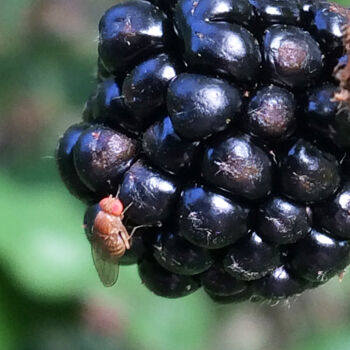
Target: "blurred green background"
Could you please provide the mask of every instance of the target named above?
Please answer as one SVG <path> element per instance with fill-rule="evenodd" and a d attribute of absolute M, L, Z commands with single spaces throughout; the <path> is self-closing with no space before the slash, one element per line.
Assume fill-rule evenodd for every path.
<path fill-rule="evenodd" d="M 52 350 L 59 349 L 188 350 L 225 350 L 229 349 L 246 350 L 345 350 L 350 349 L 350 278 L 346 277 L 341 284 L 335 279 L 326 285 L 295 300 L 273 307 L 262 304 L 226 306 L 215 305 L 200 292 L 180 300 L 166 300 L 152 295 L 141 285 L 135 267 L 122 267 L 117 287 L 108 290 L 102 287 L 93 268 L 89 245 L 84 236 L 82 228 L 83 205 L 69 195 L 58 177 L 53 156 L 57 139 L 69 125 L 79 120 L 84 102 L 93 88 L 97 55 L 96 44 L 98 20 L 105 10 L 116 2 L 108 0 L 1 0 L 0 5 L 0 326 L 0 349 L 35 349 Z"/>

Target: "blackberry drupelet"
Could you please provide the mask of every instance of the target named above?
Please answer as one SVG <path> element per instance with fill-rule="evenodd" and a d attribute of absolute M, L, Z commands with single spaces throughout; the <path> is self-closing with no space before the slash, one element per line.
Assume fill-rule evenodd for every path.
<path fill-rule="evenodd" d="M 256 228 L 264 240 L 280 245 L 294 243 L 301 238 L 308 234 L 311 229 L 310 224 L 312 220 L 310 208 L 290 201 L 280 197 L 272 197 L 261 205 L 257 214 L 256 224 Z"/>
<path fill-rule="evenodd" d="M 312 37 L 310 33 L 294 26 L 276 24 L 266 29 L 263 41 L 263 46 L 266 69 L 264 71 L 270 81 L 274 81 L 277 84 L 281 84 L 293 89 L 304 88 L 313 84 L 320 78 L 323 68 L 323 55 L 320 49 L 318 42 Z"/>
<path fill-rule="evenodd" d="M 200 282 L 192 276 L 180 275 L 169 271 L 160 266 L 153 258 L 145 257 L 138 264 L 139 273 L 141 280 L 148 289 L 154 293 L 163 297 L 174 298 L 182 297 L 190 294 L 197 290 L 200 286 Z"/>
<path fill-rule="evenodd" d="M 56 159 L 59 172 L 64 183 L 70 193 L 82 201 L 87 203 L 97 201 L 98 199 L 98 195 L 87 187 L 80 178 L 74 165 L 74 161 L 73 154 L 74 148 L 83 132 L 91 126 L 86 123 L 81 123 L 79 124 L 75 124 L 68 128 L 64 134 L 60 139 L 56 151 Z"/>
<path fill-rule="evenodd" d="M 170 83 L 167 95 L 167 109 L 173 122 L 174 128 L 180 137 L 191 140 L 198 140 L 217 133 L 228 128 L 230 124 L 240 111 L 242 102 L 239 91 L 229 83 L 219 79 L 207 77 L 202 75 L 186 74 L 181 74 Z"/>
<path fill-rule="evenodd" d="M 291 148 L 285 158 L 281 161 L 280 176 L 282 193 L 299 202 L 318 202 L 326 199 L 336 192 L 340 184 L 340 169 L 339 164 L 334 156 L 328 153 L 323 152 L 309 142 L 299 139 L 297 143 Z"/>
<path fill-rule="evenodd" d="M 191 142 L 180 138 L 180 137 L 175 131 L 170 117 L 166 117 L 162 120 L 156 122 L 145 131 L 143 135 L 142 144 L 143 151 L 150 161 L 156 166 L 171 174 L 184 175 L 192 170 L 194 166 L 196 156 L 197 156 L 200 143 L 198 142 Z"/>
<path fill-rule="evenodd" d="M 225 271 L 223 266 L 217 262 L 205 272 L 201 274 L 201 279 L 202 285 L 205 291 L 210 295 L 227 297 L 240 294 L 248 289 L 248 284 L 241 280 L 235 278 Z"/>
<path fill-rule="evenodd" d="M 228 248 L 227 252 L 223 259 L 224 269 L 235 278 L 246 281 L 250 281 L 259 279 L 265 276 L 280 264 L 280 253 L 278 247 L 263 241 L 257 233 L 253 232 L 253 233 L 244 237 L 235 244 Z"/>
<path fill-rule="evenodd" d="M 148 125 L 154 120 L 154 117 L 165 112 L 165 108 L 164 107 L 166 96 L 164 92 L 172 79 L 176 77 L 178 69 L 176 65 L 168 55 L 164 54 L 161 54 L 144 62 L 137 66 L 128 74 L 124 80 L 122 88 L 122 95 L 126 108 L 129 112 L 138 122 L 141 126 Z"/>
<path fill-rule="evenodd" d="M 118 197 L 125 209 L 118 214 L 131 237 L 129 250 L 114 263 L 138 265 L 139 275 L 145 286 L 155 294 L 170 298 L 182 297 L 194 292 L 201 286 L 211 299 L 222 304 L 245 301 L 282 300 L 324 283 L 337 274 L 342 274 L 350 260 L 350 66 L 347 58 L 350 51 L 349 9 L 321 0 L 125 0 L 106 11 L 99 24 L 98 67 L 96 88 L 88 99 L 83 114 L 83 122 L 72 125 L 59 140 L 56 155 L 59 171 L 66 186 L 72 194 L 89 205 L 84 216 L 85 235 L 92 244 L 96 236 L 96 219 L 101 211 L 100 201 L 107 196 Z M 109 263 L 106 253 L 101 255 Z"/>
<path fill-rule="evenodd" d="M 170 217 L 175 208 L 179 195 L 179 190 L 175 181 L 167 175 L 160 172 L 141 161 L 137 161 L 124 175 L 123 180 L 120 185 L 120 198 L 126 207 L 131 205 L 125 214 L 127 219 L 132 223 L 140 225 L 149 224 L 158 225 L 161 221 Z"/>
<path fill-rule="evenodd" d="M 350 239 L 350 182 L 346 182 L 341 188 L 338 193 L 336 197 L 332 198 L 332 200 L 320 206 L 315 208 L 315 217 L 318 226 L 330 235 L 334 236 L 335 238 L 339 237 L 345 239 Z"/>
<path fill-rule="evenodd" d="M 192 244 L 178 234 L 179 233 L 164 232 L 158 233 L 158 235 L 153 245 L 153 254 L 158 263 L 169 271 L 184 275 L 197 275 L 210 268 L 213 262 L 208 250 Z"/>
<path fill-rule="evenodd" d="M 272 189 L 272 180 L 273 166 L 272 161 L 265 152 L 248 138 L 244 136 L 235 136 L 225 135 L 223 138 L 215 140 L 216 141 L 207 145 L 204 152 L 202 166 L 202 173 L 204 180 L 218 187 L 226 190 L 237 196 L 253 200 L 262 198 L 270 194 Z"/>
<path fill-rule="evenodd" d="M 198 246 L 211 249 L 216 249 L 225 247 L 233 243 L 247 233 L 248 229 L 247 219 L 249 211 L 238 203 L 232 201 L 228 198 L 222 195 L 208 191 L 202 187 L 192 187 L 183 191 L 178 210 L 178 218 L 179 232 L 189 241 Z"/>
<path fill-rule="evenodd" d="M 290 247 L 290 262 L 293 269 L 298 275 L 312 282 L 323 282 L 334 276 L 336 274 L 343 271 L 350 262 L 349 256 L 350 250 L 350 243 L 345 240 L 338 240 L 314 229 L 309 235 L 299 241 L 294 245 Z"/>
<path fill-rule="evenodd" d="M 92 191 L 107 195 L 117 190 L 122 176 L 131 165 L 138 153 L 138 148 L 137 141 L 130 138 L 123 134 L 104 126 L 98 125 L 94 125 L 83 131 L 74 147 L 73 157 L 75 168 L 82 182 Z"/>
<path fill-rule="evenodd" d="M 284 266 L 280 266 L 275 269 L 270 273 L 266 276 L 254 282 L 254 289 L 256 294 L 261 297 L 268 300 L 282 300 L 294 295 L 300 294 L 306 289 L 312 286 L 308 281 L 296 277 Z"/>
<path fill-rule="evenodd" d="M 242 124 L 247 132 L 262 138 L 267 142 L 288 137 L 293 132 L 296 121 L 295 110 L 295 99 L 292 93 L 285 89 L 272 85 L 258 89 L 249 102 L 247 114 L 242 118 Z"/>

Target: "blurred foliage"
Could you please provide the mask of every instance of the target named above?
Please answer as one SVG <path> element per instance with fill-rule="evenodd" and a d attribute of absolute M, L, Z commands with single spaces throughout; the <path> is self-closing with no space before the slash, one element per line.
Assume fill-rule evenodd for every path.
<path fill-rule="evenodd" d="M 116 288 L 104 289 L 98 280 L 92 264 L 89 245 L 83 234 L 82 225 L 83 206 L 68 194 L 57 175 L 53 155 L 58 136 L 72 123 L 79 120 L 83 104 L 94 85 L 94 71 L 97 59 L 96 44 L 98 20 L 105 9 L 115 2 L 106 0 L 1 0 L 0 5 L 0 216 L 0 349 L 13 350 L 99 349 L 132 350 L 222 349 L 257 350 L 267 349 L 310 350 L 350 350 L 350 282 L 349 277 L 340 285 L 336 280 L 319 290 L 311 292 L 288 305 L 284 304 L 275 308 L 264 305 L 217 306 L 213 304 L 200 292 L 181 300 L 166 300 L 152 295 L 141 285 L 135 267 L 123 267 Z"/>

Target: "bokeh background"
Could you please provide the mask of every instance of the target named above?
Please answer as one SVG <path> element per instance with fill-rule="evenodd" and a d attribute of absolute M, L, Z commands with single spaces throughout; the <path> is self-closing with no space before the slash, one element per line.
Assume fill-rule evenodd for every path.
<path fill-rule="evenodd" d="M 168 350 L 226 350 L 230 349 L 245 350 L 350 350 L 350 277 L 346 276 L 341 284 L 336 278 L 326 285 L 297 299 L 274 306 L 248 303 L 230 306 L 214 305 L 201 291 L 180 300 L 167 300 L 153 295 L 141 285 L 135 267 L 122 267 L 117 287 L 108 290 L 102 287 L 93 268 L 89 245 L 84 236 L 82 227 L 83 205 L 69 195 L 58 177 L 53 156 L 57 139 L 69 125 L 79 120 L 84 102 L 93 88 L 97 54 L 97 23 L 105 9 L 113 5 L 115 0 L 0 0 L 0 349 L 57 350 L 65 349 Z M 350 6 L 350 0 L 343 0 L 342 4 Z"/>

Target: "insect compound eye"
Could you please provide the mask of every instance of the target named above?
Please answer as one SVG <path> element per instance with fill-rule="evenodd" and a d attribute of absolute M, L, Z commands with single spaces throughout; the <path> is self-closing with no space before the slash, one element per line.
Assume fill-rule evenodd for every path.
<path fill-rule="evenodd" d="M 102 209 L 103 210 L 109 214 L 115 216 L 119 216 L 123 213 L 124 207 L 124 206 L 120 200 L 116 198 L 108 197 L 103 199 L 102 199 L 99 204 Z"/>
<path fill-rule="evenodd" d="M 113 204 L 111 210 L 112 210 L 112 214 L 116 216 L 119 216 L 123 213 L 124 207 L 122 203 L 119 199 L 116 199 Z"/>

